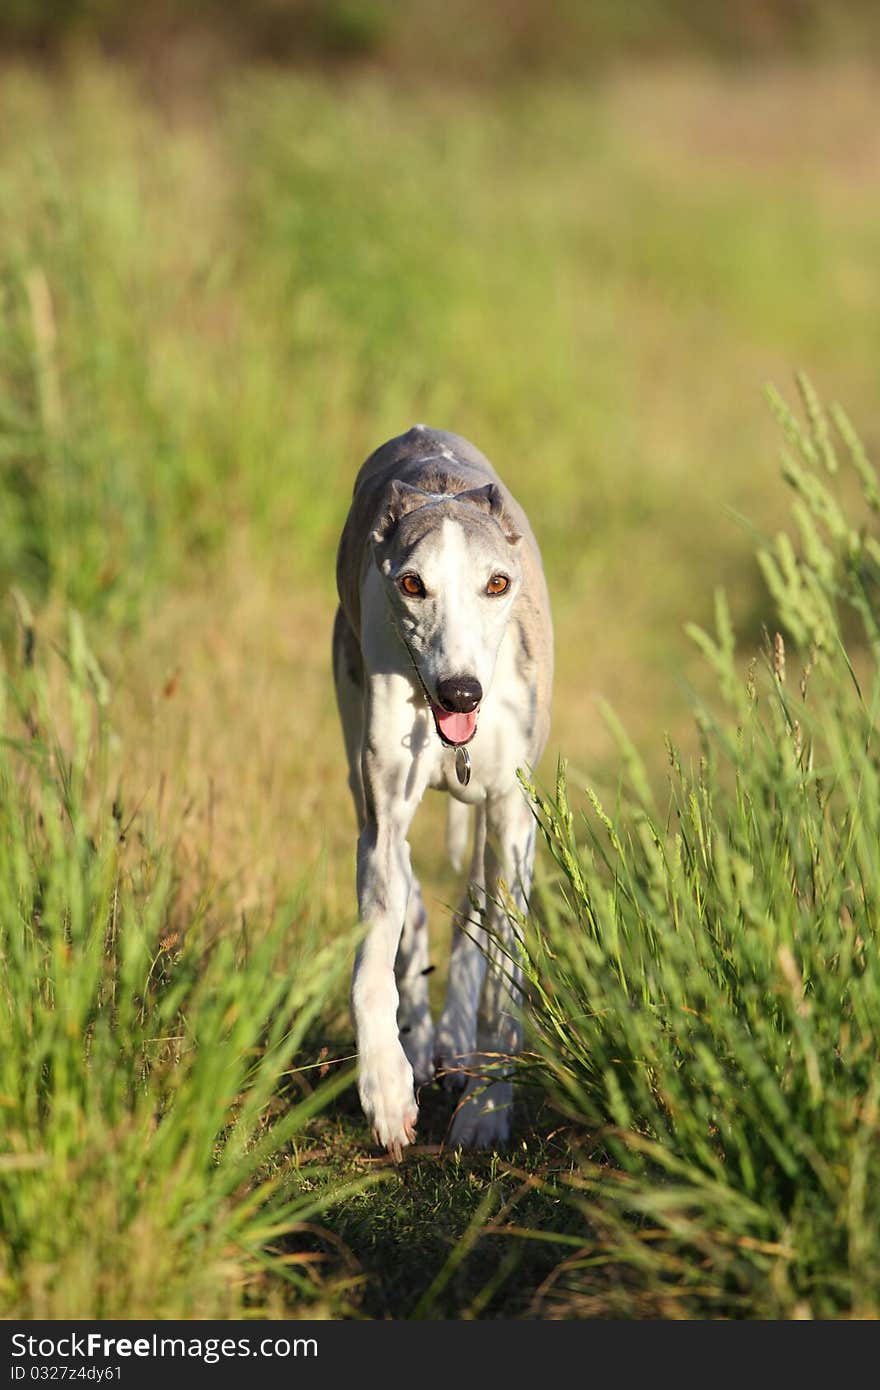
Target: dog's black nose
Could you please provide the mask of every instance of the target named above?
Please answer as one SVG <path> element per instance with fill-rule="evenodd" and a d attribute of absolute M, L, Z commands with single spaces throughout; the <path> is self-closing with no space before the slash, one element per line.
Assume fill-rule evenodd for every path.
<path fill-rule="evenodd" d="M 440 702 L 445 710 L 463 713 L 469 713 L 478 707 L 483 697 L 483 691 L 478 679 L 467 676 L 454 676 L 438 682 L 437 691 Z"/>

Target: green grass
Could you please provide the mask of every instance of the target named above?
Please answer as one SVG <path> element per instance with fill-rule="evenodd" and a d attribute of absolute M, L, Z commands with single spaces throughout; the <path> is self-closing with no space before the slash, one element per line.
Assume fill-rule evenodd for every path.
<path fill-rule="evenodd" d="M 761 553 L 762 564 L 793 648 L 778 633 L 761 667 L 741 668 L 723 595 L 717 597 L 717 636 L 693 630 L 717 677 L 720 698 L 697 709 L 702 750 L 698 765 L 687 765 L 670 743 L 669 797 L 656 800 L 632 745 L 620 734 L 624 779 L 611 815 L 592 794 L 592 812 L 576 830 L 561 770 L 555 798 L 537 798 L 539 817 L 562 876 L 546 927 L 533 926 L 527 949 L 540 1073 L 563 1111 L 582 1125 L 595 1151 L 571 1184 L 597 1240 L 566 1275 L 565 1290 L 586 1309 L 605 1295 L 609 1265 L 629 1272 L 632 1285 L 615 1299 L 617 1311 L 738 1316 L 876 1316 L 880 1302 L 878 1225 L 880 1090 L 875 1047 L 880 1018 L 876 909 L 880 869 L 880 765 L 875 724 L 880 696 L 878 584 L 880 553 L 871 517 L 880 509 L 878 478 L 844 415 L 836 414 L 837 433 L 804 382 L 805 427 L 775 398 L 790 447 L 784 468 L 795 493 L 793 538 L 784 532 Z M 857 616 L 861 634 L 857 676 L 841 638 L 845 614 Z M 863 507 L 854 513 L 839 505 L 844 468 L 862 484 Z"/>
<path fill-rule="evenodd" d="M 873 84 L 859 69 L 630 69 L 601 78 L 468 86 L 242 68 L 165 86 L 83 51 L 51 72 L 6 63 L 0 91 L 0 580 L 6 670 L 0 866 L 5 1011 L 0 1083 L 0 1297 L 6 1312 L 38 1316 L 326 1313 L 364 1317 L 846 1312 L 876 1309 L 871 1088 L 873 839 L 874 557 L 852 466 L 826 477 L 821 440 L 795 442 L 796 552 L 764 539 L 782 524 L 785 492 L 759 387 L 799 362 L 849 405 L 876 453 L 876 277 L 880 208 L 872 170 Z M 454 1159 L 427 1145 L 397 1171 L 375 1163 L 353 1095 L 326 1064 L 353 1051 L 344 1002 L 354 912 L 353 825 L 328 674 L 334 549 L 357 464 L 380 440 L 420 419 L 465 432 L 491 455 L 528 509 L 542 544 L 553 597 L 558 657 L 552 758 L 564 751 L 575 818 L 588 780 L 611 811 L 612 833 L 595 810 L 575 837 L 560 793 L 541 812 L 569 885 L 543 871 L 530 935 L 538 1013 L 513 1150 L 501 1158 Z M 723 606 L 718 637 L 687 643 L 683 622 L 709 627 L 716 585 L 727 588 L 733 628 L 750 653 L 765 622 L 786 637 L 788 679 L 756 675 L 754 700 Z M 429 807 L 413 838 L 428 889 L 441 984 L 445 905 L 455 900 Z M 617 709 L 646 767 L 604 730 L 600 700 Z M 449 1106 L 428 1094 L 421 1139 L 440 1144 Z M 664 729 L 679 748 L 666 805 Z M 823 640 L 802 698 L 799 664 Z M 695 733 L 685 682 L 702 698 Z M 835 638 L 849 648 L 861 700 Z"/>
<path fill-rule="evenodd" d="M 206 914 L 175 924 L 172 846 L 145 843 L 142 829 L 129 835 L 121 805 L 108 788 L 107 688 L 75 618 L 70 623 L 65 705 L 56 720 L 43 672 L 24 669 L 14 683 L 4 676 L 0 777 L 0 1306 L 3 1316 L 50 1318 L 174 1316 L 230 1317 L 279 1305 L 266 1273 L 287 1293 L 286 1307 L 321 1308 L 321 1292 L 293 1232 L 323 1209 L 298 1153 L 310 1119 L 339 1088 L 338 1080 L 286 1104 L 279 1099 L 280 1080 L 339 979 L 340 946 L 305 949 L 308 912 L 303 903 L 269 923 L 231 930 Z"/>

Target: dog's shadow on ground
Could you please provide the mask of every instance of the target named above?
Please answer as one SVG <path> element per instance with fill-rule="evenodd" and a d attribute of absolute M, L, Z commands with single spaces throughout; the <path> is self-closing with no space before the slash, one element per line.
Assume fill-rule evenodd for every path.
<path fill-rule="evenodd" d="M 456 1151 L 447 1146 L 451 1122 L 462 1093 L 435 1081 L 418 1088 L 419 1116 L 416 1140 L 397 1165 L 375 1145 L 352 1082 L 316 1115 L 299 1150 L 304 1177 L 313 1160 L 329 1180 L 354 1181 L 354 1190 L 340 1201 L 332 1200 L 307 1231 L 290 1236 L 290 1252 L 308 1250 L 318 1257 L 321 1280 L 347 1282 L 351 1291 L 344 1296 L 352 1316 L 371 1319 L 461 1317 L 542 1316 L 532 1309 L 537 1290 L 553 1276 L 569 1249 L 548 1235 L 562 1225 L 559 1201 L 543 1193 L 540 1181 L 559 1161 L 546 1139 L 555 1126 L 544 1102 L 531 1087 L 519 1088 L 511 1140 L 501 1153 Z M 351 1068 L 352 1040 L 313 1036 L 302 1050 L 301 1072 L 293 1065 L 278 1098 L 292 1104 L 320 1082 L 321 1061 L 346 1057 Z M 510 1201 L 514 1203 L 502 1221 L 543 1231 L 541 1240 L 529 1240 L 489 1228 Z M 358 1190 L 362 1176 L 368 1183 Z"/>

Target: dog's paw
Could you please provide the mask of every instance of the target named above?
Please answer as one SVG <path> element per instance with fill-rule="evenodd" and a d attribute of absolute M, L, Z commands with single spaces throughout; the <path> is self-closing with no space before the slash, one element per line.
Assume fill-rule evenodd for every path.
<path fill-rule="evenodd" d="M 376 1140 L 396 1161 L 400 1161 L 403 1148 L 414 1141 L 418 1109 L 413 1090 L 413 1070 L 399 1043 L 377 1051 L 361 1060 L 358 1088 L 362 1107 Z"/>
<path fill-rule="evenodd" d="M 497 1150 L 504 1147 L 509 1139 L 513 1100 L 513 1087 L 511 1082 L 502 1080 L 489 1083 L 473 1078 L 468 1084 L 465 1094 L 456 1109 L 450 1129 L 448 1145 L 453 1148 Z"/>
<path fill-rule="evenodd" d="M 400 1033 L 400 1042 L 411 1067 L 416 1085 L 427 1084 L 433 1080 L 435 1072 L 434 1039 L 434 1028 L 429 1014 L 420 1021 L 412 1024 Z"/>

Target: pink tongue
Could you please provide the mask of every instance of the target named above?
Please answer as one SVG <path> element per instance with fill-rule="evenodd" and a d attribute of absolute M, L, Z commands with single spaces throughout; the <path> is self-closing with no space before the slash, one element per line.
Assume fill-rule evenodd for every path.
<path fill-rule="evenodd" d="M 447 711 L 434 704 L 433 708 L 438 726 L 442 734 L 450 743 L 457 744 L 463 743 L 470 739 L 476 728 L 478 709 L 465 713 Z"/>

